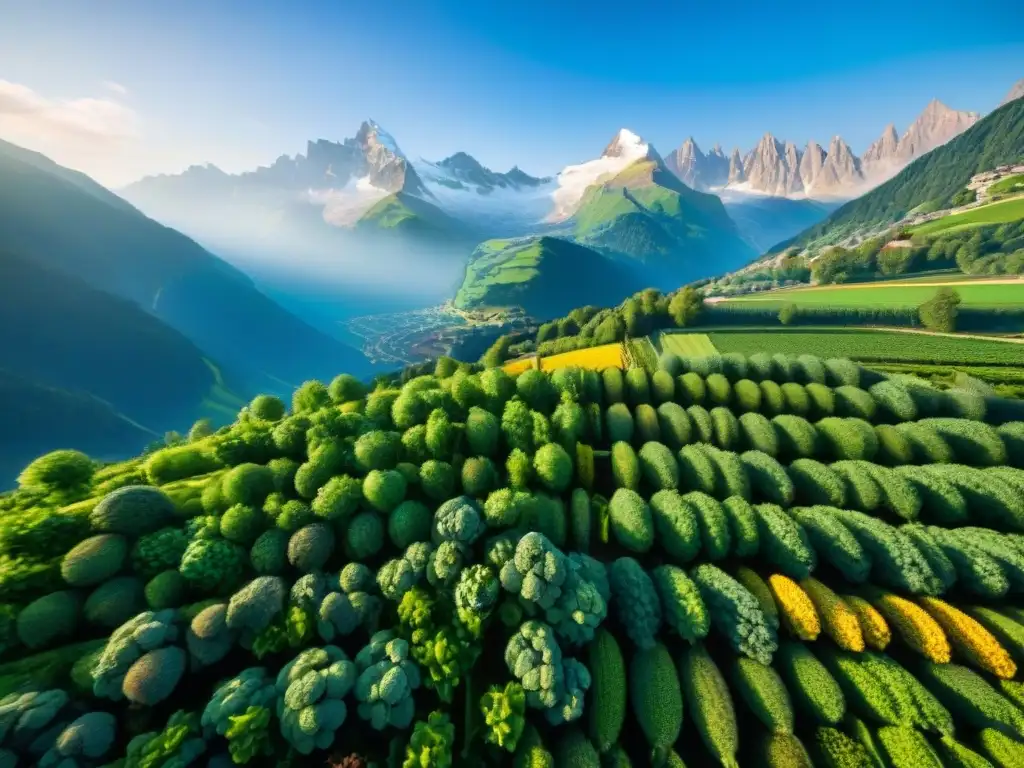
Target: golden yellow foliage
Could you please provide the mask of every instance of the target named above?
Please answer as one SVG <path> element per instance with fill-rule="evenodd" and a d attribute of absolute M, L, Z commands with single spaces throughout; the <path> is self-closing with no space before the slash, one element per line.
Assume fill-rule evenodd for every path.
<path fill-rule="evenodd" d="M 895 631 L 909 647 L 920 653 L 932 662 L 942 664 L 949 663 L 951 659 L 951 646 L 941 626 L 919 605 L 893 594 L 883 594 L 872 602 L 886 619 Z"/>
<path fill-rule="evenodd" d="M 801 640 L 814 641 L 821 632 L 821 624 L 813 603 L 810 598 L 795 581 L 782 574 L 774 574 L 768 577 L 768 585 L 778 607 L 782 622 L 790 633 Z"/>
<path fill-rule="evenodd" d="M 577 367 L 595 370 L 602 370 L 609 367 L 624 368 L 622 345 L 617 343 L 598 346 L 586 349 L 577 350 L 542 358 L 541 363 L 541 370 L 549 372 L 565 367 Z"/>
<path fill-rule="evenodd" d="M 879 611 L 866 600 L 859 596 L 843 596 L 844 601 L 856 616 L 865 641 L 867 646 L 883 652 L 891 640 L 891 631 L 885 619 Z"/>
<path fill-rule="evenodd" d="M 920 597 L 918 602 L 944 630 L 957 653 L 970 664 L 1003 679 L 1012 679 L 1016 673 L 1017 667 L 1010 655 L 994 636 L 978 622 L 955 607 L 938 598 Z"/>
<path fill-rule="evenodd" d="M 810 598 L 821 620 L 825 632 L 841 649 L 857 652 L 865 650 L 865 640 L 856 613 L 834 592 L 824 584 L 814 578 L 806 578 L 800 582 L 800 586 Z"/>

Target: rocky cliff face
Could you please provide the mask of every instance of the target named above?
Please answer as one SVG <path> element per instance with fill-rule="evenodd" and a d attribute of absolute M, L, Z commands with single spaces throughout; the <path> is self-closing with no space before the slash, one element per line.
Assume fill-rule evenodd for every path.
<path fill-rule="evenodd" d="M 706 155 L 702 152 L 692 137 L 686 140 L 680 147 L 665 158 L 665 165 L 687 185 L 694 189 L 703 191 L 726 184 L 729 180 L 730 162 L 725 156 L 720 145 L 716 144 Z"/>
<path fill-rule="evenodd" d="M 857 157 L 840 136 L 833 138 L 827 153 L 814 141 L 809 142 L 802 152 L 791 142 L 782 142 L 767 132 L 755 147 L 742 158 L 739 150 L 735 149 L 727 162 L 719 147 L 704 156 L 691 137 L 681 147 L 670 155 L 666 164 L 687 186 L 703 190 L 731 187 L 744 191 L 786 197 L 851 198 L 886 180 L 917 158 L 954 138 L 979 120 L 978 113 L 953 110 L 934 99 L 900 137 L 892 124 L 887 126 L 878 140 L 872 143 L 862 157 Z M 1024 79 L 1015 86 L 1007 100 L 1024 96 Z"/>
<path fill-rule="evenodd" d="M 1024 78 L 1017 81 L 1000 104 L 1001 106 L 1021 98 L 1024 98 Z"/>

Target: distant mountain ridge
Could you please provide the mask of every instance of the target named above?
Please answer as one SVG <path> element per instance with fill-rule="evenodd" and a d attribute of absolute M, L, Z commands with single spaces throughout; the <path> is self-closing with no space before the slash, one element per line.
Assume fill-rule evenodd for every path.
<path fill-rule="evenodd" d="M 730 190 L 786 197 L 808 197 L 818 199 L 850 199 L 885 181 L 915 159 L 944 144 L 977 122 L 979 114 L 954 110 L 934 99 L 900 137 L 890 123 L 860 158 L 856 156 L 841 136 L 832 137 L 827 152 L 813 140 L 800 150 L 793 142 L 784 142 L 767 132 L 752 150 L 743 155 L 736 147 L 727 161 L 719 144 L 705 155 L 691 137 L 666 158 L 666 164 L 687 186 L 704 191 Z"/>

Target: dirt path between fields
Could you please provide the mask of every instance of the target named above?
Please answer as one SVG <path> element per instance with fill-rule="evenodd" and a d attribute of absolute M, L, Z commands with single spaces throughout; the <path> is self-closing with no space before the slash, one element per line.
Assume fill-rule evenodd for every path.
<path fill-rule="evenodd" d="M 976 334 L 954 333 L 937 332 L 923 329 L 899 327 L 890 327 L 873 326 L 862 328 L 865 330 L 911 334 L 937 336 L 950 338 L 967 339 L 1001 342 L 1005 343 L 1024 344 L 1024 338 L 1012 337 L 989 336 Z M 847 326 L 847 328 L 856 328 L 856 326 Z"/>

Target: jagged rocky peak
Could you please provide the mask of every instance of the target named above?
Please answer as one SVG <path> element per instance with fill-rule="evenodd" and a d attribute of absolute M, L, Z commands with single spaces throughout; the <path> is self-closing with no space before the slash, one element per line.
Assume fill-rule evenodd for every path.
<path fill-rule="evenodd" d="M 861 158 L 865 169 L 874 168 L 891 161 L 897 157 L 899 139 L 894 123 L 889 123 L 885 128 L 879 138 L 870 145 Z"/>
<path fill-rule="evenodd" d="M 402 153 L 393 137 L 374 121 L 370 119 L 362 123 L 354 141 L 361 150 L 365 161 L 365 176 L 373 187 L 392 193 L 403 192 L 424 197 L 430 196 L 418 175 Z"/>
<path fill-rule="evenodd" d="M 805 186 L 809 186 L 813 185 L 821 171 L 827 156 L 823 148 L 816 142 L 812 140 L 806 146 L 800 161 L 800 177 Z"/>
<path fill-rule="evenodd" d="M 1016 100 L 1024 97 L 1024 77 L 1015 83 L 1000 104 L 1002 106 Z"/>
<path fill-rule="evenodd" d="M 721 146 L 719 143 L 715 143 L 708 155 L 728 160 L 727 159 Z"/>
<path fill-rule="evenodd" d="M 768 131 L 744 161 L 744 170 L 746 181 L 752 188 L 774 195 L 787 195 L 801 192 L 803 187 L 800 177 L 799 168 L 800 156 L 792 142 L 783 144 Z"/>
<path fill-rule="evenodd" d="M 639 159 L 648 155 L 651 148 L 640 136 L 628 129 L 622 127 L 602 153 L 602 157 L 611 158 L 624 158 Z"/>
<path fill-rule="evenodd" d="M 975 112 L 965 112 L 951 109 L 937 99 L 933 99 L 909 127 L 900 139 L 898 146 L 898 156 L 906 162 L 916 158 L 947 142 L 974 124 L 981 117 Z"/>
<path fill-rule="evenodd" d="M 729 160 L 728 176 L 727 181 L 730 184 L 738 184 L 746 181 L 746 175 L 744 169 L 744 162 L 738 147 L 734 147 Z"/>
<path fill-rule="evenodd" d="M 864 179 L 860 161 L 853 153 L 849 146 L 838 134 L 831 140 L 825 161 L 813 183 L 813 191 L 817 193 L 840 193 L 845 190 L 854 188 L 863 183 Z"/>

